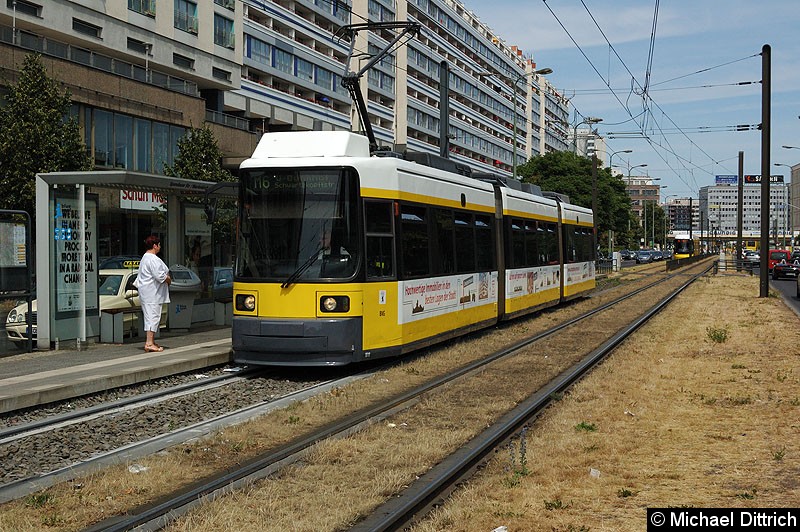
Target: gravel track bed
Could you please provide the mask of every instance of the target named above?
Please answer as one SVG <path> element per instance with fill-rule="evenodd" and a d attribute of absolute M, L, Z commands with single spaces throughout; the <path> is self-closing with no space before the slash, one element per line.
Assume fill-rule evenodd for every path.
<path fill-rule="evenodd" d="M 271 400 L 320 382 L 304 379 L 255 377 L 218 388 L 119 413 L 22 439 L 0 446 L 0 485 L 55 470 L 131 443 L 147 439 L 257 403 Z M 2 419 L 2 425 L 9 426 L 25 423 L 70 411 L 174 386 L 197 379 L 198 372 L 165 378 L 139 386 L 131 386 L 106 392 L 12 414 Z M 220 374 L 224 368 L 216 368 L 201 374 L 209 377 Z"/>

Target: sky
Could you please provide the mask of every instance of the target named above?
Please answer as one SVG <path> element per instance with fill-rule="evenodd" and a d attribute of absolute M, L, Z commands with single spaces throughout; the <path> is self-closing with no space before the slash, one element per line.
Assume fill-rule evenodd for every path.
<path fill-rule="evenodd" d="M 762 49 L 765 44 L 771 47 L 771 124 L 770 173 L 783 175 L 788 184 L 791 169 L 774 164 L 800 164 L 800 149 L 784 149 L 781 145 L 800 146 L 800 39 L 796 38 L 800 21 L 799 0 L 491 0 L 462 0 L 464 5 L 508 44 L 517 46 L 541 68 L 552 68 L 547 80 L 571 102 L 571 123 L 576 124 L 575 116 L 603 118 L 596 128 L 606 141 L 608 153 L 631 149 L 633 153 L 617 153 L 612 160 L 615 170 L 627 176 L 629 167 L 646 164 L 630 173 L 660 179 L 662 201 L 671 196 L 697 198 L 700 187 L 714 185 L 716 175 L 738 174 L 738 151 L 744 152 L 744 174 L 761 174 L 761 131 L 754 129 L 762 120 Z M 747 131 L 731 131 L 739 124 L 754 128 Z"/>

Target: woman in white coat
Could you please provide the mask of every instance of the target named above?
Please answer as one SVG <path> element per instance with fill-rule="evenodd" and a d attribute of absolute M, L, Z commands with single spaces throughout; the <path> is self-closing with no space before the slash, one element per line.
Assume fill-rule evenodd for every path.
<path fill-rule="evenodd" d="M 145 352 L 158 352 L 163 351 L 163 347 L 154 342 L 155 333 L 158 329 L 161 318 L 162 304 L 170 302 L 168 288 L 171 283 L 168 266 L 157 255 L 161 248 L 160 238 L 151 234 L 145 241 L 146 250 L 140 262 L 138 275 L 136 281 L 143 315 L 144 327 L 146 334 L 146 342 L 144 348 Z"/>

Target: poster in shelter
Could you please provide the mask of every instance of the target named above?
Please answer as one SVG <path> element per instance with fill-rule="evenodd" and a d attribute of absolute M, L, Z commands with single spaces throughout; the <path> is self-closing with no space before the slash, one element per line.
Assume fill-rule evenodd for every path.
<path fill-rule="evenodd" d="M 85 309 L 98 309 L 98 281 L 96 249 L 97 203 L 96 199 L 84 199 L 84 219 L 82 225 L 78 198 L 57 197 L 54 201 L 54 258 L 56 297 L 55 311 L 59 312 L 80 311 L 81 291 L 81 277 L 85 278 Z M 82 236 L 84 240 L 84 262 L 81 264 L 81 240 Z"/>

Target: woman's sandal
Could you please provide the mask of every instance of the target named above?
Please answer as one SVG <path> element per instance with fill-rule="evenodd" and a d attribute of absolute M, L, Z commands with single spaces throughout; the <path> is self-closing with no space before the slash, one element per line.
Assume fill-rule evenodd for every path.
<path fill-rule="evenodd" d="M 161 352 L 165 349 L 163 347 L 156 344 L 154 344 L 151 346 L 144 345 L 144 351 L 147 352 Z"/>

